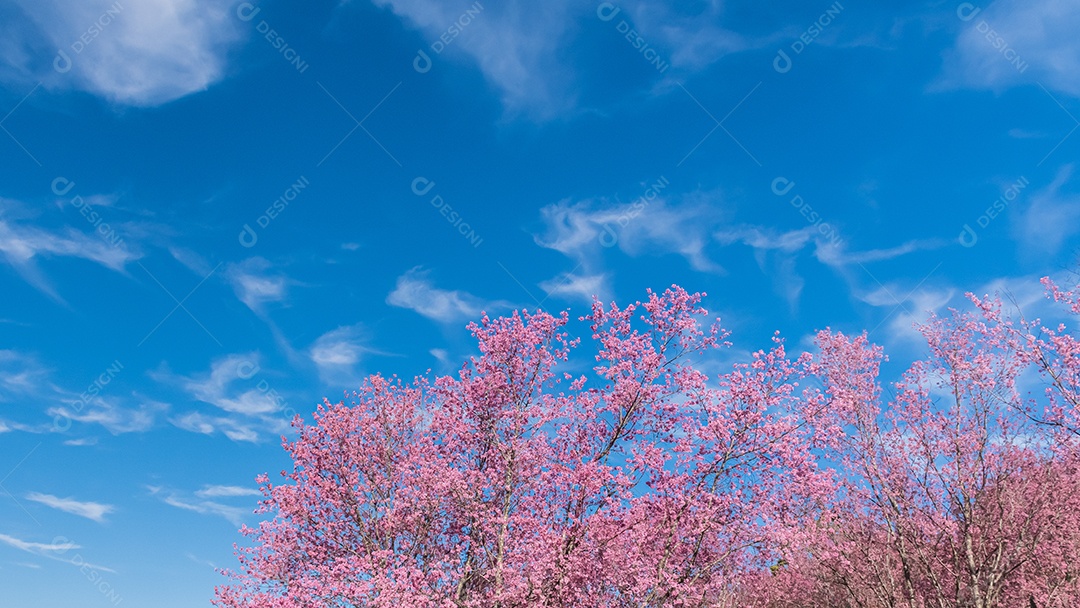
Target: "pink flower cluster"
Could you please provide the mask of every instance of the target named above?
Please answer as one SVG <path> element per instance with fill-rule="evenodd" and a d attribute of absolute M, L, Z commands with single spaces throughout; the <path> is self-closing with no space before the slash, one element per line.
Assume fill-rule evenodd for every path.
<path fill-rule="evenodd" d="M 1046 329 L 1036 320 L 1011 320 L 997 300 L 972 298 L 976 310 L 932 319 L 922 328 L 930 353 L 883 393 L 878 374 L 884 354 L 865 337 L 821 331 L 814 350 L 790 357 L 781 339 L 719 376 L 702 371 L 717 363 L 726 335 L 699 305 L 701 296 L 675 287 L 622 309 L 595 302 L 588 316 L 596 356 L 589 365 L 571 356 L 587 349 L 567 334 L 568 316 L 523 312 L 470 325 L 480 352 L 453 376 L 403 381 L 371 376 L 350 403 L 321 404 L 311 426 L 295 420 L 300 438 L 284 444 L 296 464 L 280 486 L 263 476 L 265 522 L 245 532 L 254 544 L 238 549 L 242 570 L 217 591 L 216 604 L 231 607 L 604 607 L 809 606 L 922 607 L 1070 606 L 1080 604 L 1080 344 L 1065 324 Z M 1049 294 L 1072 315 L 1080 314 L 1080 296 L 1046 282 Z"/>

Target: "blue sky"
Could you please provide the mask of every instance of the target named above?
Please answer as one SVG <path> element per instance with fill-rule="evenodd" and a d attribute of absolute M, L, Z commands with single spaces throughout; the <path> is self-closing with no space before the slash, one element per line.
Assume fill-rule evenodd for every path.
<path fill-rule="evenodd" d="M 1041 309 L 1038 276 L 1071 276 L 1080 232 L 1080 179 L 1075 174 L 1080 142 L 1080 12 L 1066 0 L 910 3 L 698 2 L 543 3 L 412 0 L 228 3 L 200 0 L 9 0 L 0 4 L 0 473 L 0 569 L 7 606 L 205 606 L 231 557 L 240 522 L 255 523 L 256 475 L 289 467 L 279 442 L 293 413 L 307 416 L 324 396 L 336 401 L 369 373 L 447 373 L 473 352 L 465 323 L 522 307 L 584 312 L 592 294 L 626 303 L 674 283 L 709 294 L 705 302 L 732 332 L 733 347 L 714 366 L 767 346 L 775 329 L 800 346 L 815 329 L 868 330 L 897 362 L 922 354 L 911 322 L 963 301 L 963 293 L 1008 290 L 1027 311 Z"/>

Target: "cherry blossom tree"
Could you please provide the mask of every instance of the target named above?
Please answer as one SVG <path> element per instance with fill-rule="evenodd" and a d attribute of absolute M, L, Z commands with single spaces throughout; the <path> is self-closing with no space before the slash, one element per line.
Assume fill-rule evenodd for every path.
<path fill-rule="evenodd" d="M 403 381 L 372 376 L 350 403 L 323 403 L 310 426 L 295 420 L 300 438 L 284 444 L 296 466 L 281 485 L 261 476 L 265 494 L 262 510 L 273 518 L 244 531 L 255 543 L 239 550 L 242 568 L 233 586 L 218 588 L 216 602 L 222 606 L 709 606 L 730 595 L 741 573 L 766 567 L 814 515 L 832 486 L 829 472 L 820 472 L 813 451 L 823 445 L 812 419 L 825 404 L 819 391 L 799 392 L 798 383 L 810 371 L 810 355 L 789 360 L 781 340 L 725 374 L 708 377 L 697 366 L 725 343 L 717 322 L 708 323 L 699 296 L 676 287 L 622 309 L 597 303 L 586 317 L 595 347 L 591 370 L 570 358 L 585 349 L 566 334 L 567 314 L 519 313 L 470 325 L 480 352 L 454 376 Z"/>
<path fill-rule="evenodd" d="M 929 320 L 921 329 L 931 356 L 914 364 L 894 387 L 894 397 L 883 407 L 877 381 L 882 353 L 862 336 L 851 338 L 825 331 L 818 335 L 820 354 L 816 361 L 835 419 L 837 444 L 824 459 L 837 464 L 839 483 L 834 502 L 804 537 L 801 550 L 778 576 L 757 578 L 757 604 L 779 606 L 818 606 L 823 596 L 834 606 L 916 607 L 1073 606 L 1080 600 L 1080 453 L 1077 448 L 1077 375 L 1080 370 L 1080 351 L 1064 323 L 1048 330 L 1037 320 L 1012 322 L 997 299 L 969 297 L 977 310 Z M 1050 298 L 1066 305 L 1067 313 L 1080 313 L 1076 295 L 1045 281 Z"/>
<path fill-rule="evenodd" d="M 401 379 L 371 376 L 348 403 L 322 403 L 311 426 L 297 419 L 298 439 L 283 444 L 295 463 L 279 485 L 262 475 L 266 521 L 244 532 L 253 544 L 237 549 L 242 568 L 216 593 L 219 606 L 622 607 L 797 607 L 822 606 L 936 608 L 1061 607 L 1080 604 L 1080 345 L 1066 323 L 1046 327 L 1037 319 L 1011 318 L 998 299 L 970 297 L 974 309 L 932 318 L 920 328 L 929 352 L 892 383 L 880 379 L 884 353 L 864 335 L 819 331 L 813 351 L 789 357 L 783 339 L 716 374 L 727 335 L 699 304 L 702 296 L 674 287 L 624 308 L 595 302 L 584 322 L 592 346 L 570 338 L 569 316 L 522 312 L 469 325 L 480 351 L 453 376 Z M 1080 314 L 1080 295 L 1044 281 L 1050 298 L 1071 315 Z"/>

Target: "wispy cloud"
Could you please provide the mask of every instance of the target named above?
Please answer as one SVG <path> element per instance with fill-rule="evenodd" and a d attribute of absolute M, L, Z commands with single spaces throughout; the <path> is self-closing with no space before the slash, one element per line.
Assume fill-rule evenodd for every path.
<path fill-rule="evenodd" d="M 955 288 L 949 287 L 922 286 L 918 287 L 896 281 L 890 281 L 870 291 L 857 295 L 861 300 L 886 312 L 874 327 L 867 328 L 876 333 L 884 333 L 889 343 L 893 345 L 921 346 L 926 342 L 916 328 L 917 324 L 925 322 L 931 312 L 939 312 L 960 294 Z M 878 339 L 872 333 L 871 338 Z"/>
<path fill-rule="evenodd" d="M 1027 205 L 1016 215 L 1012 225 L 1013 236 L 1018 239 L 1023 251 L 1035 254 L 1052 255 L 1057 254 L 1065 243 L 1080 231 L 1080 192 L 1076 192 L 1076 185 L 1072 182 L 1073 165 L 1069 164 L 1060 169 L 1050 184 L 1032 194 Z M 1075 192 L 1063 192 L 1064 189 L 1071 186 Z"/>
<path fill-rule="evenodd" d="M 819 262 L 836 270 L 855 288 L 859 283 L 855 277 L 863 277 L 866 271 L 858 267 L 875 262 L 890 260 L 913 253 L 943 247 L 946 243 L 940 240 L 913 240 L 894 247 L 870 250 L 850 250 L 846 241 L 825 236 L 815 225 L 787 231 L 755 226 L 724 227 L 715 233 L 716 240 L 724 245 L 741 244 L 753 249 L 756 262 L 763 272 L 772 279 L 774 292 L 784 297 L 792 311 L 796 310 L 805 281 L 797 269 L 797 261 L 803 250 L 810 249 L 814 258 Z"/>
<path fill-rule="evenodd" d="M 506 306 L 503 302 L 488 303 L 473 295 L 459 290 L 446 290 L 435 287 L 429 277 L 429 272 L 418 267 L 414 267 L 398 278 L 395 288 L 387 297 L 386 302 L 391 305 L 410 309 L 437 322 L 447 324 L 476 319 L 485 308 Z"/>
<path fill-rule="evenodd" d="M 68 405 L 49 408 L 46 413 L 55 419 L 67 419 L 71 421 L 93 424 L 99 424 L 114 435 L 133 432 L 143 432 L 152 429 L 158 417 L 169 409 L 169 404 L 133 395 L 132 399 L 138 402 L 133 405 L 125 403 L 126 399 L 99 396 L 90 403 L 78 402 Z"/>
<path fill-rule="evenodd" d="M 173 373 L 166 368 L 151 372 L 151 377 L 163 384 L 178 387 L 193 399 L 216 408 L 221 412 L 190 411 L 179 412 L 168 419 L 174 426 L 192 432 L 203 434 L 221 433 L 233 441 L 258 442 L 267 432 L 280 433 L 289 429 L 288 419 L 291 415 L 286 398 L 275 384 L 276 374 L 262 367 L 262 359 L 258 352 L 232 354 L 212 360 L 209 371 L 188 376 Z"/>
<path fill-rule="evenodd" d="M 954 48 L 945 53 L 944 72 L 938 85 L 945 88 L 966 87 L 999 90 L 1020 84 L 1042 83 L 1050 88 L 1080 97 L 1080 41 L 1074 33 L 1080 28 L 1080 12 L 1071 0 L 999 0 L 991 3 L 980 4 L 967 10 L 958 9 L 956 22 L 959 32 Z"/>
<path fill-rule="evenodd" d="M 325 382 L 342 383 L 357 381 L 357 367 L 366 354 L 384 354 L 367 346 L 368 338 L 365 330 L 360 324 L 339 327 L 320 336 L 309 349 L 310 358 L 317 368 L 320 376 Z"/>
<path fill-rule="evenodd" d="M 24 221 L 4 218 L 5 204 L 0 200 L 0 257 L 31 285 L 55 299 L 60 300 L 56 290 L 37 265 L 37 260 L 61 257 L 84 259 L 118 272 L 124 272 L 127 264 L 140 258 L 141 254 L 130 249 L 123 240 L 111 244 L 95 235 L 81 232 L 71 228 L 56 232 L 33 226 Z"/>
<path fill-rule="evenodd" d="M 831 266 L 840 267 L 858 264 L 868 264 L 874 262 L 891 260 L 912 253 L 937 249 L 950 245 L 951 242 L 940 239 L 918 239 L 909 241 L 893 247 L 858 251 L 848 251 L 844 245 L 825 240 L 818 241 L 815 250 L 815 255 L 820 262 Z"/>
<path fill-rule="evenodd" d="M 204 89 L 225 76 L 226 52 L 240 39 L 242 22 L 235 17 L 234 6 L 205 0 L 142 0 L 138 2 L 84 2 L 77 0 L 15 0 L 24 13 L 4 30 L 23 46 L 40 52 L 10 56 L 19 62 L 9 68 L 8 77 L 20 73 L 24 79 L 43 81 L 52 88 L 73 88 L 93 93 L 115 103 L 139 106 L 155 106 Z"/>
<path fill-rule="evenodd" d="M 443 56 L 438 56 L 435 61 L 446 61 L 448 57 L 460 53 L 467 55 L 475 62 L 486 79 L 498 89 L 508 114 L 528 116 L 539 119 L 549 119 L 573 107 L 572 74 L 560 61 L 557 52 L 564 42 L 564 36 L 573 21 L 574 5 L 566 0 L 530 4 L 518 1 L 499 3 L 477 3 L 484 7 L 463 26 L 459 22 L 469 4 L 442 2 L 438 0 L 373 0 L 375 5 L 390 9 L 420 31 L 427 40 L 434 41 L 455 23 L 461 32 Z"/>
<path fill-rule="evenodd" d="M 246 517 L 250 517 L 254 509 L 254 505 L 247 507 L 234 506 L 197 496 L 193 497 L 186 495 L 182 492 L 157 486 L 146 486 L 152 496 L 171 506 L 201 514 L 222 517 L 238 528 Z M 216 494 L 216 498 L 246 496 L 246 494 Z"/>
<path fill-rule="evenodd" d="M 114 506 L 100 503 L 79 501 L 72 498 L 61 498 L 53 495 L 36 492 L 31 492 L 24 497 L 28 500 L 37 502 L 62 511 L 90 519 L 99 523 L 104 521 L 105 516 L 115 510 Z"/>
<path fill-rule="evenodd" d="M 108 396 L 102 390 L 104 385 L 97 382 L 92 386 L 95 392 L 89 393 L 83 388 L 74 389 L 57 386 L 53 379 L 54 371 L 41 364 L 35 356 L 10 350 L 0 350 L 0 402 L 25 402 L 31 399 L 42 406 L 48 419 L 33 423 L 5 420 L 0 426 L 7 430 L 17 430 L 35 433 L 66 431 L 72 422 L 99 424 L 113 434 L 146 431 L 153 427 L 159 415 L 169 409 L 169 405 L 134 393 L 124 394 L 110 386 Z M 89 445 L 90 439 L 83 443 L 67 443 L 71 445 Z"/>
<path fill-rule="evenodd" d="M 51 543 L 43 543 L 26 541 L 4 534 L 0 534 L 0 541 L 13 547 L 21 550 L 38 554 L 59 553 L 65 552 L 69 550 L 81 548 L 81 546 L 68 541 L 60 542 L 56 539 Z"/>
<path fill-rule="evenodd" d="M 0 534 L 0 542 L 23 551 L 46 558 L 96 570 L 115 573 L 113 569 L 87 562 L 82 559 L 68 558 L 63 556 L 69 551 L 81 549 L 81 546 L 62 537 L 55 538 L 52 542 L 46 543 L 27 541 L 5 534 Z"/>
<path fill-rule="evenodd" d="M 0 402 L 9 401 L 31 395 L 40 395 L 43 389 L 56 393 L 59 389 L 50 381 L 50 371 L 45 367 L 34 357 L 11 349 L 0 351 Z"/>
<path fill-rule="evenodd" d="M 660 45 L 662 50 L 670 50 L 671 64 L 687 71 L 696 71 L 707 67 L 728 54 L 765 45 L 787 35 L 778 33 L 765 38 L 757 38 L 746 36 L 721 26 L 727 4 L 717 2 L 694 5 L 656 1 L 641 1 L 626 5 L 633 18 L 633 27 L 654 44 Z"/>
<path fill-rule="evenodd" d="M 277 410 L 278 406 L 261 391 L 257 389 L 256 383 L 250 380 L 260 369 L 260 358 L 258 353 L 234 354 L 212 360 L 210 372 L 190 377 L 176 377 L 182 386 L 193 398 L 217 407 L 227 412 L 246 415 L 266 414 Z M 246 380 L 250 387 L 237 389 L 232 385 Z M 159 379 L 168 379 L 168 375 L 159 375 Z"/>
<path fill-rule="evenodd" d="M 262 494 L 259 490 L 252 488 L 236 486 L 220 485 L 207 485 L 194 493 L 196 497 L 203 498 L 233 497 L 244 496 L 261 496 Z"/>
<path fill-rule="evenodd" d="M 587 275 L 570 273 L 564 273 L 551 279 L 541 282 L 540 286 L 548 295 L 591 303 L 594 296 L 603 301 L 609 301 L 612 294 L 609 282 L 609 275 L 605 273 Z"/>
<path fill-rule="evenodd" d="M 209 435 L 219 431 L 231 440 L 255 443 L 259 441 L 259 434 L 252 426 L 233 417 L 221 416 L 211 416 L 198 412 L 190 412 L 170 418 L 171 423 L 181 429 L 191 432 Z"/>
<path fill-rule="evenodd" d="M 673 206 L 661 199 L 654 199 L 646 205 L 641 201 L 624 204 L 616 204 L 590 200 L 575 202 L 566 200 L 540 209 L 545 231 L 534 235 L 535 242 L 540 246 L 558 251 L 576 260 L 585 271 L 596 272 L 601 265 L 600 258 L 605 250 L 616 248 L 629 255 L 676 253 L 684 257 L 695 270 L 706 272 L 723 272 L 723 268 L 709 257 L 705 250 L 710 241 L 708 229 L 719 220 L 718 206 L 691 204 Z"/>
<path fill-rule="evenodd" d="M 253 311 L 261 314 L 265 303 L 285 300 L 288 283 L 288 279 L 284 276 L 270 272 L 271 265 L 268 260 L 257 257 L 248 259 L 240 263 L 230 264 L 226 269 L 224 274 L 239 299 Z"/>

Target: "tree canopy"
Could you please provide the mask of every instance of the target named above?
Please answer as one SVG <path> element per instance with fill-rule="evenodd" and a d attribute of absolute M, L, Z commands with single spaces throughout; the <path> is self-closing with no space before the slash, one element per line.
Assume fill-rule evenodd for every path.
<path fill-rule="evenodd" d="M 865 336 L 822 330 L 810 351 L 791 355 L 778 334 L 770 347 L 718 373 L 727 335 L 700 305 L 701 297 L 675 286 L 624 308 L 595 301 L 586 321 L 592 344 L 569 338 L 567 315 L 523 311 L 469 325 L 480 351 L 454 375 L 403 380 L 372 375 L 348 403 L 322 403 L 310 425 L 297 418 L 298 439 L 283 442 L 295 465 L 279 484 L 262 475 L 266 522 L 243 530 L 253 544 L 238 549 L 242 569 L 216 593 L 219 606 L 614 607 L 798 606 L 923 607 L 1067 606 L 1080 602 L 1075 559 L 1080 547 L 1080 344 L 1068 326 L 1012 317 L 998 299 L 970 296 L 972 308 L 932 318 L 920 328 L 929 351 L 896 382 L 881 383 L 883 351 Z M 1044 280 L 1047 292 L 1067 316 L 1080 314 L 1080 296 Z"/>

